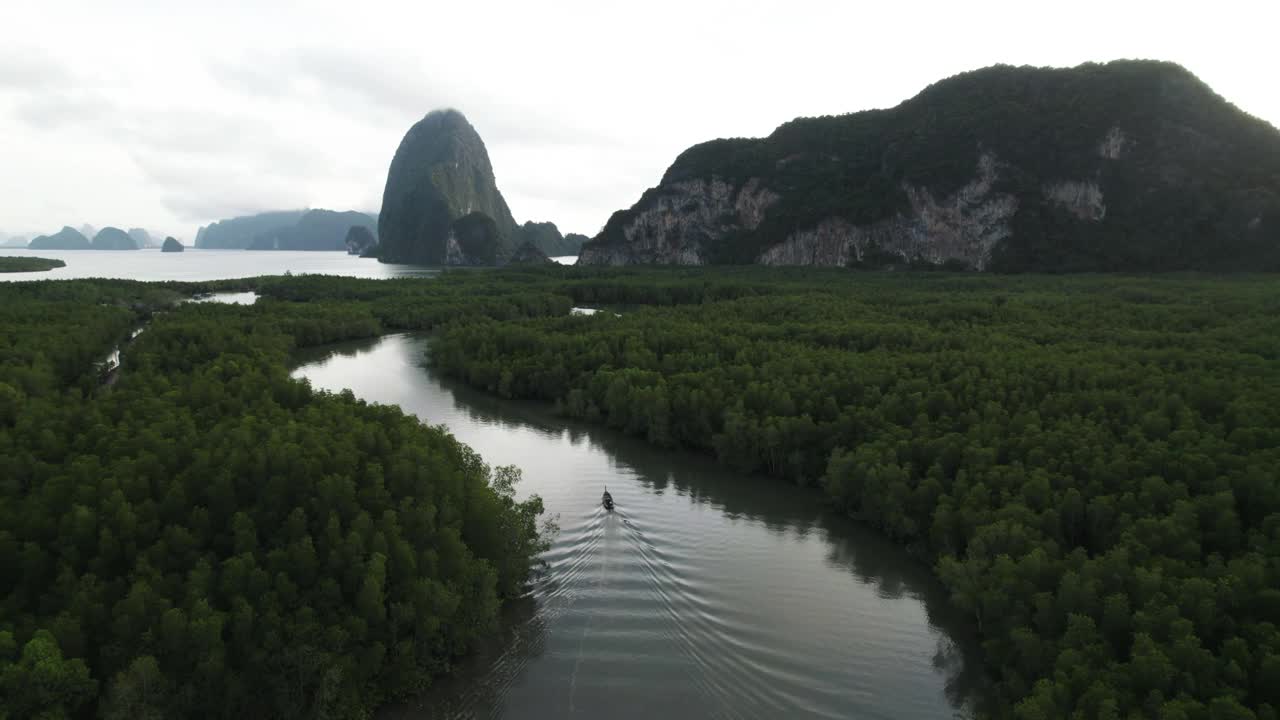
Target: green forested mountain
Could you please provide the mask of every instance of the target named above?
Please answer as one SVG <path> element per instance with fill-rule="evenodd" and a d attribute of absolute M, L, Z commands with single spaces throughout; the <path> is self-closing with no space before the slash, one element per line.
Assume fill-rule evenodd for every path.
<path fill-rule="evenodd" d="M 1184 270 L 1280 269 L 1280 131 L 1234 107 L 1185 69 L 1163 62 L 1119 61 L 1064 69 L 997 66 L 941 80 L 893 109 L 793 120 L 762 139 L 722 139 L 695 146 L 680 155 L 661 180 L 630 209 L 616 213 L 581 255 L 583 264 L 673 264 L 746 263 L 874 267 L 924 265 L 1008 271 Z"/>
<path fill-rule="evenodd" d="M 460 112 L 453 110 L 432 111 L 411 127 L 402 140 L 390 164 L 378 224 L 381 261 L 426 264 L 475 264 L 479 262 L 460 249 L 452 233 L 454 222 L 469 214 L 483 214 L 491 220 L 497 232 L 496 257 L 505 257 L 515 248 L 516 224 L 497 186 L 487 150 L 478 133 Z"/>
<path fill-rule="evenodd" d="M 91 242 L 91 248 L 98 250 L 138 250 L 139 246 L 133 237 L 121 229 L 109 226 L 103 228 L 96 233 Z"/>
<path fill-rule="evenodd" d="M 55 249 L 62 250 L 91 249 L 91 243 L 83 234 L 69 226 L 65 226 L 58 232 L 49 236 L 39 236 L 31 240 L 27 246 L 31 249 Z"/>
<path fill-rule="evenodd" d="M 567 301 L 512 287 L 480 300 L 458 288 L 436 283 L 385 283 L 379 292 L 397 297 L 375 302 L 374 284 L 303 278 L 258 287 L 272 298 L 250 306 L 172 303 L 200 286 L 83 281 L 0 284 L 0 718 L 365 718 L 379 701 L 421 689 L 495 627 L 501 602 L 519 594 L 542 543 L 537 530 L 540 500 L 514 501 L 515 469 L 490 467 L 441 429 L 427 427 L 396 409 L 317 392 L 287 376 L 288 352 L 298 346 L 376 334 L 392 323 L 418 327 L 479 312 L 496 317 L 567 310 Z M 122 370 L 109 387 L 101 384 L 98 360 L 148 318 L 151 324 L 123 352 Z M 290 302 L 316 283 L 334 290 L 331 301 Z"/>

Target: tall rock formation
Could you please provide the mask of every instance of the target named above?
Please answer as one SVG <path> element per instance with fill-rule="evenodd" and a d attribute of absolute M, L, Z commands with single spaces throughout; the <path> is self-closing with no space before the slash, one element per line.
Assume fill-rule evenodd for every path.
<path fill-rule="evenodd" d="M 85 236 L 75 229 L 69 226 L 64 226 L 60 231 L 52 235 L 35 237 L 27 246 L 31 249 L 45 249 L 68 250 L 91 249 L 91 243 Z"/>
<path fill-rule="evenodd" d="M 791 121 L 764 139 L 715 140 L 686 150 L 632 208 L 614 214 L 601 233 L 582 249 L 580 264 L 689 264 L 730 263 L 879 267 L 943 267 L 1007 271 L 1280 270 L 1280 131 L 1230 105 L 1184 68 L 1161 62 L 1120 61 L 1061 69 L 997 66 L 942 80 L 895 108 Z"/>
<path fill-rule="evenodd" d="M 185 249 L 181 242 L 170 236 L 165 239 L 161 248 L 161 251 L 166 253 L 173 252 L 183 252 Z"/>
<path fill-rule="evenodd" d="M 426 264 L 471 264 L 492 254 L 494 263 L 508 256 L 514 248 L 516 224 L 506 203 L 497 187 L 488 153 L 479 135 L 462 114 L 454 109 L 430 112 L 411 128 L 400 143 L 389 168 L 378 225 L 379 259 L 384 262 Z M 457 221 L 476 212 L 492 220 L 495 238 L 484 237 L 488 227 L 476 217 L 460 226 L 470 234 L 465 240 L 455 235 Z"/>
<path fill-rule="evenodd" d="M 96 250 L 136 250 L 140 248 L 134 240 L 124 231 L 118 228 L 108 226 L 98 231 L 91 243 L 92 248 Z"/>

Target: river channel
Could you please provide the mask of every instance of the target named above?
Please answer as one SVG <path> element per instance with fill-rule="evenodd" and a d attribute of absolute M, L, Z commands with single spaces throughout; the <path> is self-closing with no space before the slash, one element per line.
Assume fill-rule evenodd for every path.
<path fill-rule="evenodd" d="M 516 464 L 524 471 L 520 492 L 540 494 L 560 529 L 528 597 L 510 607 L 504 633 L 420 699 L 385 709 L 380 716 L 394 720 L 450 718 L 886 718 L 947 718 L 968 715 L 981 671 L 974 640 L 927 568 L 900 548 L 824 507 L 818 492 L 724 470 L 708 458 L 655 449 L 639 440 L 560 419 L 541 406 L 505 401 L 437 377 L 425 364 L 426 336 L 406 334 L 309 350 L 293 374 L 324 390 L 350 389 L 360 399 L 399 406 L 430 424 L 443 424 L 493 465 Z M 606 486 L 616 500 L 616 513 L 606 513 L 598 501 Z"/>

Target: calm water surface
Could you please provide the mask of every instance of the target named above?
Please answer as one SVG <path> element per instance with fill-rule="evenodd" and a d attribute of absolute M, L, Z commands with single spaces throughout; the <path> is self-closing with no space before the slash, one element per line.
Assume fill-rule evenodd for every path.
<path fill-rule="evenodd" d="M 384 719 L 469 718 L 944 718 L 967 714 L 980 671 L 970 636 L 928 571 L 892 544 L 842 518 L 824 512 L 817 494 L 723 470 L 706 458 L 655 450 L 636 440 L 554 418 L 540 407 L 503 401 L 438 378 L 422 365 L 428 340 L 415 334 L 323 348 L 304 357 L 295 374 L 326 390 L 348 389 L 368 401 L 396 404 L 431 424 L 443 424 L 492 464 L 518 464 L 524 471 L 523 493 L 539 493 L 562 528 L 545 558 L 549 566 L 527 599 L 510 609 L 505 633 L 420 700 L 383 710 Z M 616 513 L 604 513 L 598 501 L 606 484 L 617 502 Z"/>
<path fill-rule="evenodd" d="M 157 249 L 130 251 L 0 249 L 0 256 L 36 256 L 63 260 L 67 266 L 44 272 L 22 273 L 0 273 L 0 281 L 14 281 L 47 279 L 118 278 L 151 281 L 199 281 L 285 274 L 322 274 L 371 278 L 437 275 L 441 269 L 421 266 L 385 264 L 372 259 L 363 259 L 340 252 L 215 250 L 189 248 L 181 253 L 164 253 Z"/>

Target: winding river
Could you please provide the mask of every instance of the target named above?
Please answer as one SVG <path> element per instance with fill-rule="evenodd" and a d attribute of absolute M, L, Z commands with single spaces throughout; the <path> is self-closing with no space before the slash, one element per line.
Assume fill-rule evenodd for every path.
<path fill-rule="evenodd" d="M 969 714 L 981 673 L 973 639 L 926 568 L 888 541 L 824 509 L 817 493 L 726 471 L 707 458 L 657 450 L 635 439 L 565 421 L 537 406 L 501 400 L 434 376 L 423 364 L 428 340 L 421 335 L 397 335 L 314 350 L 303 356 L 294 374 L 325 390 L 351 389 L 358 398 L 397 405 L 431 424 L 443 424 L 493 465 L 516 464 L 523 469 L 522 493 L 539 493 L 561 528 L 545 558 L 549 569 L 535 583 L 529 597 L 510 608 L 503 633 L 420 699 L 383 710 L 385 719 L 520 718 L 943 718 Z M 605 513 L 598 502 L 606 484 L 618 504 L 615 514 Z"/>

